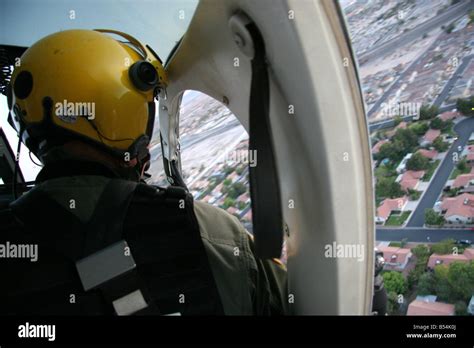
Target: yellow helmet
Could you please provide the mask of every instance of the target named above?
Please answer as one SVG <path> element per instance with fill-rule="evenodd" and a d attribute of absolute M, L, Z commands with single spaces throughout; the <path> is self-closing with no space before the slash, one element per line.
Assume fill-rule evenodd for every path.
<path fill-rule="evenodd" d="M 11 77 L 9 96 L 10 122 L 20 134 L 25 145 L 34 153 L 39 155 L 52 146 L 60 144 L 72 138 L 79 139 L 97 145 L 114 154 L 122 156 L 127 152 L 131 159 L 136 158 L 140 161 L 148 156 L 148 146 L 153 132 L 155 109 L 154 98 L 167 86 L 167 78 L 161 60 L 150 47 L 141 43 L 129 35 L 117 31 L 116 30 L 67 30 L 50 35 L 40 40 L 25 51 Z M 107 34 L 115 34 L 125 38 L 124 42 L 115 39 Z"/>

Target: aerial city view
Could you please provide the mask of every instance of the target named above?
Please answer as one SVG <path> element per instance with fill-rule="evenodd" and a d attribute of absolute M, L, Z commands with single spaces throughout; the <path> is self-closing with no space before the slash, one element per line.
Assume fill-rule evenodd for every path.
<path fill-rule="evenodd" d="M 474 113 L 474 1 L 436 0 L 397 0 L 383 1 L 361 0 L 340 0 L 357 60 L 369 125 L 372 147 L 376 213 L 376 232 L 377 248 L 384 253 L 385 265 L 384 281 L 389 294 L 389 314 L 435 314 L 442 315 L 474 313 L 474 249 L 471 245 L 474 237 Z M 180 139 L 184 179 L 195 198 L 220 207 L 238 218 L 248 230 L 252 232 L 252 217 L 249 187 L 248 166 L 259 159 L 248 151 L 248 134 L 225 105 L 199 92 L 187 91 L 184 96 L 180 113 Z M 161 148 L 158 141 L 152 147 L 153 165 L 150 172 L 152 182 L 163 185 L 165 181 L 161 164 Z M 470 273 L 468 284 L 460 285 L 454 279 Z"/>
<path fill-rule="evenodd" d="M 472 246 L 474 234 L 474 97 L 474 1 L 352 1 L 345 3 L 345 12 L 355 51 L 359 61 L 359 68 L 371 136 L 375 192 L 377 249 L 383 252 L 386 272 L 383 276 L 389 296 L 389 313 L 413 315 L 459 315 L 474 314 L 474 250 Z"/>

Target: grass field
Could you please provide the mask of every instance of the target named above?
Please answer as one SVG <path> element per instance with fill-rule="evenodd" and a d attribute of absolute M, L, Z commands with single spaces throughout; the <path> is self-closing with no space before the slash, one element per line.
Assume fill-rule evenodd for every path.
<path fill-rule="evenodd" d="M 470 173 L 470 169 L 471 170 L 468 166 L 465 171 L 461 171 L 456 167 L 455 167 L 450 176 L 449 180 L 455 179 L 458 176 L 462 174 L 465 174 Z"/>
<path fill-rule="evenodd" d="M 440 160 L 436 160 L 435 162 L 429 164 L 429 166 L 422 180 L 426 182 L 430 181 L 431 178 L 434 172 L 439 165 L 440 164 Z"/>
<path fill-rule="evenodd" d="M 406 211 L 399 215 L 391 215 L 385 224 L 385 226 L 400 226 L 405 222 L 409 215 L 410 215 L 411 211 Z"/>

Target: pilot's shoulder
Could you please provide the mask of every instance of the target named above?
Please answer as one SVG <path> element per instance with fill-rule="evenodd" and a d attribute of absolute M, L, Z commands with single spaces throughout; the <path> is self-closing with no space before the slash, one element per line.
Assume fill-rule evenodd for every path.
<path fill-rule="evenodd" d="M 237 245 L 242 243 L 242 239 L 247 236 L 247 232 L 236 217 L 230 214 L 224 210 L 204 202 L 196 201 L 194 203 L 194 209 L 200 228 L 202 237 L 215 242 L 232 244 L 233 245 Z"/>

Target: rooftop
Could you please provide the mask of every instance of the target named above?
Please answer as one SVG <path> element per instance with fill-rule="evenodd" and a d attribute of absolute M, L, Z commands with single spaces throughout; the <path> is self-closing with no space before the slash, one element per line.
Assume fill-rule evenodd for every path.
<path fill-rule="evenodd" d="M 442 255 L 436 254 L 432 254 L 429 259 L 428 264 L 428 268 L 434 269 L 438 265 L 448 265 L 455 261 L 460 262 L 468 262 L 474 259 L 474 249 L 470 248 L 465 249 L 463 254 L 456 254 L 458 255 L 450 254 L 446 254 Z"/>
<path fill-rule="evenodd" d="M 427 302 L 419 300 L 415 300 L 409 304 L 408 308 L 407 315 L 443 315 L 447 316 L 450 315 L 454 315 L 454 305 L 440 302 Z"/>
<path fill-rule="evenodd" d="M 403 208 L 407 201 L 407 196 L 392 199 L 386 198 L 388 199 L 383 200 L 381 204 L 377 210 L 377 216 L 381 218 L 386 219 L 390 216 L 391 212 L 394 211 L 403 209 Z"/>
<path fill-rule="evenodd" d="M 425 172 L 426 171 L 415 171 L 409 170 L 402 174 L 400 182 L 401 187 L 404 191 L 408 191 L 408 189 L 415 189 L 417 186 L 420 179 L 424 176 Z"/>
<path fill-rule="evenodd" d="M 432 143 L 441 133 L 441 131 L 436 129 L 429 129 L 425 134 L 423 137 L 423 140 Z"/>
<path fill-rule="evenodd" d="M 460 195 L 455 197 L 448 197 L 443 199 L 441 206 L 442 211 L 446 211 L 445 216 L 448 217 L 455 215 L 455 216 L 470 217 L 474 217 L 474 194 L 464 193 Z"/>

